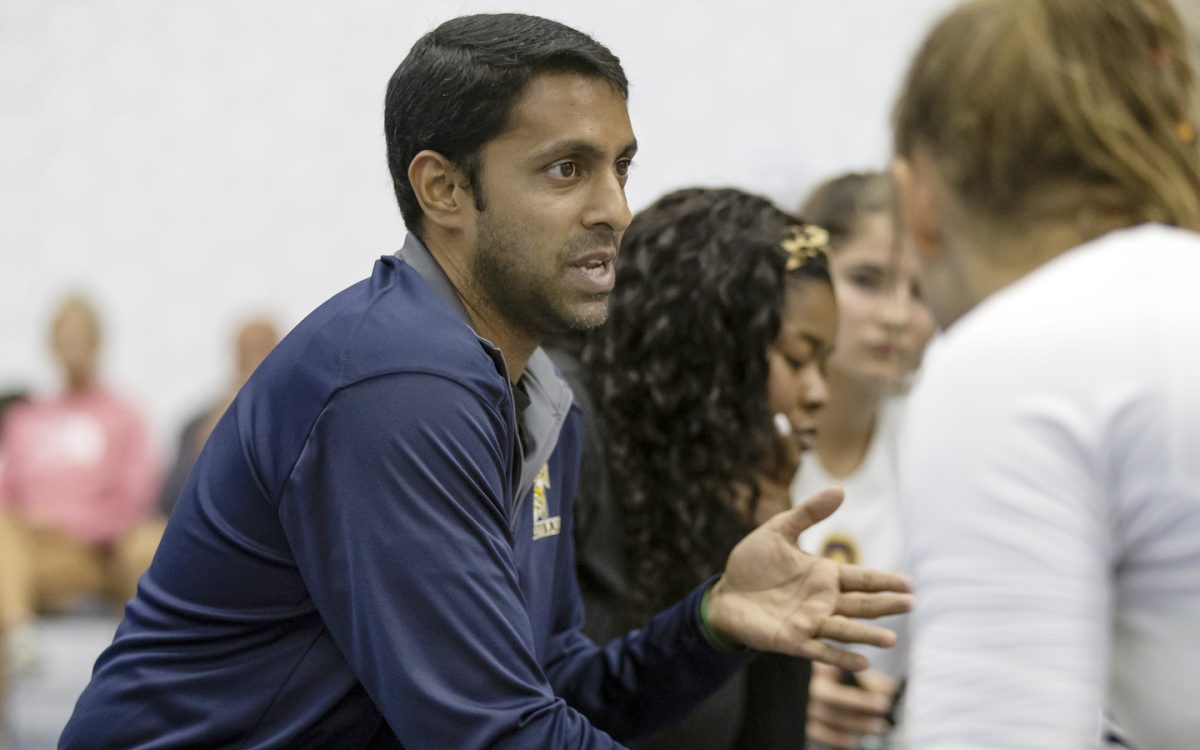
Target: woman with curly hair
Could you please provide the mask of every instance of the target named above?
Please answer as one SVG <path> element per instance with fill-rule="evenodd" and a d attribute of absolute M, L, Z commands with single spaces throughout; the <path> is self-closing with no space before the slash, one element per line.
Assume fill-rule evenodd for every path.
<path fill-rule="evenodd" d="M 720 570 L 733 545 L 764 518 L 791 506 L 787 488 L 801 455 L 815 437 L 815 413 L 826 400 L 824 366 L 836 332 L 836 307 L 823 251 L 824 231 L 806 226 L 765 199 L 732 189 L 687 189 L 668 194 L 638 215 L 624 235 L 608 324 L 587 336 L 582 351 L 582 366 L 559 353 L 558 360 L 577 393 L 592 429 L 576 513 L 580 583 L 587 610 L 589 636 L 602 640 L 622 634 Z M 679 726 L 634 745 L 645 748 L 799 747 L 802 742 L 808 663 L 789 657 L 761 656 Z"/>

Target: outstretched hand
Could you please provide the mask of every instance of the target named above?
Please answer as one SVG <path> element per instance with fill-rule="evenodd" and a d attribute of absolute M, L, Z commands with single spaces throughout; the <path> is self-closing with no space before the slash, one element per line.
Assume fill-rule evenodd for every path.
<path fill-rule="evenodd" d="M 830 515 L 841 503 L 844 494 L 840 488 L 827 488 L 797 507 L 775 515 L 744 538 L 731 552 L 723 575 L 714 586 L 709 597 L 709 623 L 720 639 L 755 649 L 804 657 L 856 671 L 869 667 L 865 656 L 830 645 L 822 639 L 889 647 L 896 642 L 892 631 L 852 619 L 878 617 L 910 611 L 913 601 L 907 579 L 900 574 L 842 564 L 803 552 L 796 542 L 801 532 Z"/>

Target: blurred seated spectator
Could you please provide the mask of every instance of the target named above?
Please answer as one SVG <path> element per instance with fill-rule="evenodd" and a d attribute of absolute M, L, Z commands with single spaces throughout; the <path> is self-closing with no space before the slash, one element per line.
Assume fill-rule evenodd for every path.
<path fill-rule="evenodd" d="M 52 325 L 51 347 L 64 375 L 65 389 L 59 396 L 16 405 L 7 412 L 0 435 L 4 461 L 0 466 L 0 626 L 8 635 L 7 647 L 10 670 L 27 666 L 36 653 L 28 626 L 34 614 L 59 610 L 84 594 L 98 595 L 113 603 L 123 603 L 134 594 L 137 580 L 149 564 L 162 532 L 162 523 L 153 518 L 154 489 L 159 479 L 141 418 L 134 409 L 116 397 L 96 380 L 101 328 L 95 310 L 85 298 L 73 295 L 61 303 Z"/>
<path fill-rule="evenodd" d="M 236 371 L 228 389 L 219 399 L 191 417 L 180 432 L 176 456 L 160 492 L 159 507 L 164 517 L 169 516 L 175 505 L 188 476 L 216 423 L 253 372 L 280 340 L 279 332 L 274 323 L 265 319 L 251 319 L 240 327 L 235 338 L 235 355 Z"/>

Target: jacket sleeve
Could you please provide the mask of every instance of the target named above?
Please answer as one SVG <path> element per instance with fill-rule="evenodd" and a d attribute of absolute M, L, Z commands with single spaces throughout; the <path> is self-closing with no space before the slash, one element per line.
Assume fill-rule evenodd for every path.
<path fill-rule="evenodd" d="M 699 608 L 703 594 L 714 580 L 705 581 L 677 603 L 654 617 L 646 626 L 627 632 L 599 646 L 583 633 L 585 613 L 576 572 L 574 543 L 576 515 L 567 511 L 563 535 L 567 561 L 557 571 L 555 600 L 558 604 L 556 630 L 547 650 L 545 668 L 556 693 L 585 715 L 593 723 L 624 742 L 679 721 L 749 661 L 750 653 L 723 654 L 711 646 L 700 629 Z M 584 450 L 580 477 L 596 476 L 585 464 L 597 455 Z"/>
<path fill-rule="evenodd" d="M 555 634 L 548 652 L 546 670 L 556 692 L 597 726 L 624 742 L 678 722 L 751 660 L 752 652 L 723 653 L 709 644 L 699 626 L 699 604 L 704 591 L 713 583 L 710 579 L 696 588 L 681 601 L 653 617 L 648 624 L 599 646 L 582 634 L 578 624 Z"/>
<path fill-rule="evenodd" d="M 465 386 L 434 375 L 400 374 L 374 378 L 339 391 L 322 410 L 280 496 L 279 515 L 299 570 L 328 629 L 364 687 L 405 748 L 611 748 L 619 745 L 555 695 L 538 659 L 513 557 L 509 519 L 510 430 L 498 407 Z"/>

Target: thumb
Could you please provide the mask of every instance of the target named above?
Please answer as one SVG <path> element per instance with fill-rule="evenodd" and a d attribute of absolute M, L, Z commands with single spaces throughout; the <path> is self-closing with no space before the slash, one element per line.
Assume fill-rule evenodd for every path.
<path fill-rule="evenodd" d="M 794 541 L 802 532 L 831 515 L 842 503 L 845 494 L 840 486 L 833 485 L 822 490 L 795 508 L 779 513 L 767 521 L 764 525 Z"/>
<path fill-rule="evenodd" d="M 890 697 L 894 695 L 898 686 L 898 681 L 886 673 L 874 670 L 867 670 L 856 674 L 856 677 L 863 688 L 875 693 Z"/>

